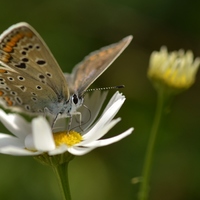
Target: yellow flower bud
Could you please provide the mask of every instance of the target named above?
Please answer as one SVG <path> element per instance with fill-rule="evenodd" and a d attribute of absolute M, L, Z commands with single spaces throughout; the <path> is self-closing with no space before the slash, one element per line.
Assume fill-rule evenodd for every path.
<path fill-rule="evenodd" d="M 148 76 L 153 82 L 156 88 L 158 89 L 161 87 L 166 87 L 174 92 L 178 92 L 188 88 L 194 83 L 196 74 L 200 63 L 200 58 L 196 58 L 194 61 L 194 57 L 192 51 L 188 50 L 187 52 L 183 52 L 185 51 L 181 49 L 178 51 L 176 51 L 168 53 L 167 48 L 162 46 L 159 52 L 155 51 L 151 54 L 150 58 L 150 62 L 148 72 Z"/>

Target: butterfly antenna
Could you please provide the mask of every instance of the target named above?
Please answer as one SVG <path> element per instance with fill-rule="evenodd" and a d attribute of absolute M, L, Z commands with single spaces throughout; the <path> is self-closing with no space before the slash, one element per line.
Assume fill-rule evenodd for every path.
<path fill-rule="evenodd" d="M 100 88 L 97 88 L 87 89 L 85 93 L 88 92 L 97 91 L 101 91 L 114 89 L 118 89 L 125 88 L 125 86 L 123 85 L 120 85 L 116 86 L 112 86 Z"/>

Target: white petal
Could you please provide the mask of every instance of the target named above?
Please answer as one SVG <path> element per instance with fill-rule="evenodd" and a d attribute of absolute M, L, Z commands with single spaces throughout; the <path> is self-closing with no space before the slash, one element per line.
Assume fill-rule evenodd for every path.
<path fill-rule="evenodd" d="M 108 112 L 107 111 L 112 105 L 113 104 L 117 101 L 121 99 L 121 100 L 125 101 L 125 96 L 121 94 L 123 93 L 120 93 L 117 91 L 112 97 L 104 110 L 103 114 L 104 112 Z"/>
<path fill-rule="evenodd" d="M 50 126 L 45 118 L 40 116 L 40 117 L 33 119 L 32 124 L 33 141 L 34 141 L 35 148 L 40 151 L 50 151 L 54 149 L 55 149 L 55 145 L 53 137 Z"/>
<path fill-rule="evenodd" d="M 105 124 L 109 123 L 114 117 L 117 113 L 123 104 L 125 100 L 125 98 L 121 98 L 116 101 L 105 111 L 104 112 L 100 118 L 98 123 L 101 121 L 102 122 L 104 121 Z"/>
<path fill-rule="evenodd" d="M 29 151 L 26 149 L 19 148 L 15 146 L 6 146 L 8 147 L 0 148 L 0 153 L 12 155 L 19 156 L 32 156 L 41 154 L 43 152 L 40 152 L 36 151 L 38 152 Z"/>
<path fill-rule="evenodd" d="M 25 149 L 25 146 L 23 141 L 13 136 L 5 134 L 0 134 L 0 153 L 12 155 L 20 156 L 37 155 L 41 153 L 39 152 L 32 152 Z"/>
<path fill-rule="evenodd" d="M 28 135 L 27 136 L 25 139 L 24 144 L 25 142 L 25 147 L 30 150 L 34 150 L 33 151 L 37 150 L 35 146 L 33 138 L 33 134 L 32 133 Z"/>
<path fill-rule="evenodd" d="M 5 147 L 8 146 L 13 146 L 21 148 L 24 148 L 24 144 L 23 141 L 11 135 L 1 133 L 0 136 L 0 149 Z"/>
<path fill-rule="evenodd" d="M 0 119 L 1 121 L 8 130 L 13 134 L 20 138 L 25 138 L 26 134 L 31 132 L 31 127 L 29 123 L 23 119 L 20 115 L 14 114 L 7 114 L 2 110 L 0 108 Z"/>
<path fill-rule="evenodd" d="M 112 120 L 114 117 L 116 115 L 123 104 L 125 100 L 125 98 L 121 98 L 119 99 L 115 102 L 113 104 L 105 113 L 108 113 L 106 112 L 111 113 L 109 114 L 113 116 L 110 116 L 110 120 Z"/>
<path fill-rule="evenodd" d="M 108 139 L 104 139 L 91 142 L 89 145 L 86 146 L 89 147 L 87 146 L 91 147 L 95 147 L 95 148 L 108 145 L 116 142 L 131 134 L 134 129 L 132 128 L 131 128 L 126 131 L 122 133 L 121 134 L 114 137 Z"/>
<path fill-rule="evenodd" d="M 97 147 L 82 147 L 74 146 L 70 148 L 69 147 L 68 152 L 74 155 L 80 156 L 86 154 L 96 148 Z"/>
<path fill-rule="evenodd" d="M 92 137 L 93 134 L 99 130 L 101 130 L 106 124 L 110 123 L 110 122 L 119 110 L 122 105 L 123 104 L 125 99 L 118 99 L 117 101 L 108 108 L 106 112 L 104 112 L 100 118 L 91 128 L 84 136 L 85 140 L 86 140 L 91 137 Z"/>
<path fill-rule="evenodd" d="M 86 134 L 87 135 L 83 135 L 83 141 L 77 145 L 86 145 L 91 142 L 97 140 L 102 137 L 113 127 L 122 119 L 120 118 L 116 118 L 118 119 L 113 120 L 108 124 L 101 128 L 96 127 L 98 128 L 96 129 L 97 128 L 90 130 L 94 132 L 92 133 L 90 133 L 90 137 L 86 137 L 88 138 L 84 137 L 88 135 Z"/>

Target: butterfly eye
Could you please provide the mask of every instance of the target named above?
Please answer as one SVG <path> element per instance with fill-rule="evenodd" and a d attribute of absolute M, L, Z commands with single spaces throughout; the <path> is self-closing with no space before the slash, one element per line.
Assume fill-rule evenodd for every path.
<path fill-rule="evenodd" d="M 73 97 L 73 103 L 76 104 L 78 103 L 78 98 L 76 94 L 74 94 Z"/>

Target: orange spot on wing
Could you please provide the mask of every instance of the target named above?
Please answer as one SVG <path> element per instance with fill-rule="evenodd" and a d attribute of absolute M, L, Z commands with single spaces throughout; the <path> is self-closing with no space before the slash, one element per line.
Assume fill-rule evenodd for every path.
<path fill-rule="evenodd" d="M 107 52 L 109 54 L 113 53 L 114 49 L 113 48 L 107 49 L 106 53 Z"/>
<path fill-rule="evenodd" d="M 12 38 L 12 40 L 6 44 L 11 47 L 12 47 L 16 45 L 16 40 L 15 42 Z"/>
<path fill-rule="evenodd" d="M 33 33 L 31 31 L 27 31 L 25 32 L 21 32 L 15 35 L 14 35 L 11 37 L 9 42 L 5 43 L 5 47 L 3 49 L 5 52 L 10 53 L 13 49 L 13 48 L 19 41 L 21 39 L 25 37 L 29 37 L 29 38 L 33 36 Z"/>
<path fill-rule="evenodd" d="M 12 35 L 14 36 L 11 38 L 11 40 L 16 41 L 18 41 L 26 35 L 22 32 L 17 33 L 16 35 Z"/>
<path fill-rule="evenodd" d="M 9 47 L 6 43 L 6 47 L 3 48 L 4 51 L 8 53 L 12 51 L 13 49 L 10 45 Z"/>
<path fill-rule="evenodd" d="M 5 73 L 8 72 L 4 69 L 0 69 L 0 73 Z"/>
<path fill-rule="evenodd" d="M 105 55 L 106 54 L 108 53 L 106 52 L 100 52 L 99 55 L 101 57 Z"/>
<path fill-rule="evenodd" d="M 6 102 L 8 106 L 12 106 L 13 104 L 13 103 L 10 99 L 10 97 L 5 97 L 4 99 Z"/>
<path fill-rule="evenodd" d="M 11 100 L 7 102 L 8 106 L 12 106 L 13 104 L 13 102 Z"/>
<path fill-rule="evenodd" d="M 3 96 L 4 92 L 2 91 L 0 91 L 0 96 Z"/>
<path fill-rule="evenodd" d="M 18 35 L 14 36 L 11 40 L 11 42 L 16 44 L 21 37 L 17 37 L 19 36 Z"/>
<path fill-rule="evenodd" d="M 28 30 L 25 34 L 25 36 L 30 37 L 34 36 L 33 35 L 33 33 L 29 31 Z"/>
<path fill-rule="evenodd" d="M 1 59 L 3 62 L 8 63 L 10 58 L 11 58 L 11 55 L 9 54 L 4 54 Z"/>
<path fill-rule="evenodd" d="M 95 60 L 97 56 L 95 55 L 91 55 L 93 56 L 89 57 L 90 62 L 91 61 Z"/>

